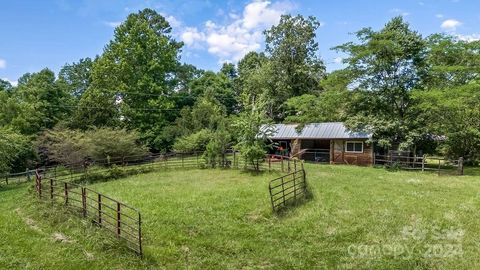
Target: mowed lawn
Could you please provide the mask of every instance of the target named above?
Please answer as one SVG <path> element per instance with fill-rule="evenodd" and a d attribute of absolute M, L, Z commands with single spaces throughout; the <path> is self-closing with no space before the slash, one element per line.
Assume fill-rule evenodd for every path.
<path fill-rule="evenodd" d="M 277 173 L 254 175 L 236 170 L 170 170 L 146 174 L 92 185 L 93 188 L 136 207 L 142 212 L 145 257 L 142 261 L 132 253 L 107 240 L 109 235 L 75 216 L 64 213 L 61 207 L 51 212 L 49 204 L 37 204 L 25 185 L 0 191 L 0 268 L 39 269 L 313 269 L 480 269 L 480 176 L 439 176 L 430 173 L 410 172 L 392 172 L 381 169 L 350 166 L 313 165 L 306 164 L 308 186 L 313 195 L 312 199 L 279 215 L 272 214 L 268 193 L 268 181 L 281 174 Z"/>

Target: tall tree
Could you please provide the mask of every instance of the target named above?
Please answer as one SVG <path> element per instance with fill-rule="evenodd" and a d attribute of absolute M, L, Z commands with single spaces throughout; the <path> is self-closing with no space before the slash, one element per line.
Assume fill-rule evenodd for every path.
<path fill-rule="evenodd" d="M 350 93 L 347 87 L 349 80 L 348 76 L 343 70 L 337 70 L 327 75 L 325 79 L 320 84 L 323 90 L 320 94 L 306 94 L 299 96 L 293 97 L 286 101 L 287 113 L 286 122 L 299 123 L 304 123 L 338 121 L 344 121 L 347 116 L 347 106 L 349 99 Z"/>
<path fill-rule="evenodd" d="M 480 69 L 480 41 L 466 42 L 454 37 L 442 34 L 436 34 L 428 37 L 428 53 L 427 58 L 428 68 L 428 75 L 425 81 L 423 91 L 413 91 L 417 109 L 421 112 L 418 118 L 425 118 L 425 127 L 429 133 L 446 140 L 440 146 L 440 152 L 454 158 L 462 157 L 471 162 L 480 160 L 480 116 L 480 83 L 479 79 Z"/>
<path fill-rule="evenodd" d="M 308 93 L 314 93 L 319 91 L 319 83 L 325 72 L 325 67 L 318 55 L 318 44 L 315 40 L 316 35 L 315 32 L 320 27 L 320 23 L 315 17 L 311 16 L 306 18 L 302 16 L 298 15 L 294 17 L 289 15 L 282 15 L 279 24 L 265 31 L 266 41 L 266 52 L 270 56 L 275 85 L 277 92 L 273 94 L 281 103 L 293 96 L 296 96 Z"/>
<path fill-rule="evenodd" d="M 201 77 L 191 82 L 190 86 L 191 93 L 194 97 L 198 97 L 206 95 L 212 96 L 224 105 L 228 113 L 231 113 L 235 111 L 237 107 L 237 101 L 235 97 L 235 93 L 233 87 L 233 83 L 226 75 L 221 72 L 215 73 L 211 71 L 206 71 L 208 72 L 203 73 Z"/>
<path fill-rule="evenodd" d="M 13 87 L 12 86 L 8 81 L 0 79 L 0 93 L 1 91 L 5 91 L 9 92 L 11 91 Z"/>
<path fill-rule="evenodd" d="M 428 133 L 445 139 L 439 150 L 441 153 L 453 158 L 464 157 L 468 162 L 480 162 L 480 82 L 472 82 L 465 85 L 449 88 L 439 88 L 426 91 L 417 91 L 414 96 L 417 102 L 417 106 L 421 111 L 421 117 L 426 119 Z"/>
<path fill-rule="evenodd" d="M 238 118 L 235 119 L 234 125 L 238 142 L 235 146 L 235 149 L 239 150 L 246 163 L 252 166 L 254 170 L 259 170 L 259 161 L 265 157 L 267 145 L 268 136 L 270 136 L 272 132 L 272 128 L 269 124 L 270 121 L 265 112 L 264 103 L 256 102 L 249 105 L 246 110 L 239 114 Z"/>
<path fill-rule="evenodd" d="M 170 98 L 175 86 L 175 82 L 173 74 L 178 66 L 178 54 L 183 44 L 174 40 L 171 35 L 172 30 L 167 20 L 155 11 L 150 8 L 128 16 L 126 21 L 115 29 L 114 37 L 106 47 L 101 57 L 94 63 L 92 71 L 92 82 L 90 87 L 87 91 L 92 98 L 84 101 L 86 109 L 98 107 L 98 98 L 103 98 L 105 102 L 100 110 L 105 112 L 98 116 L 103 117 L 116 113 L 114 107 L 118 107 L 118 118 L 128 129 L 138 129 L 143 139 L 149 146 L 157 149 L 162 148 L 163 141 L 160 135 L 163 128 L 175 118 L 175 102 Z M 93 122 L 107 123 L 105 119 Z"/>
<path fill-rule="evenodd" d="M 426 88 L 446 88 L 459 86 L 467 84 L 472 81 L 480 78 L 480 41 L 475 41 L 469 42 L 461 40 L 455 37 L 443 34 L 435 34 L 428 37 L 427 42 L 428 53 L 426 60 L 429 68 L 427 79 L 425 85 Z"/>
<path fill-rule="evenodd" d="M 386 24 L 382 30 L 375 31 L 370 28 L 364 28 L 356 33 L 359 43 L 349 42 L 334 48 L 348 55 L 344 62 L 348 65 L 346 70 L 351 76 L 350 86 L 353 90 L 350 105 L 350 114 L 354 116 L 350 122 L 352 126 L 368 126 L 384 146 L 395 145 L 404 142 L 415 143 L 411 136 L 416 136 L 417 132 L 414 132 L 417 123 L 411 96 L 411 90 L 420 87 L 425 74 L 426 67 L 425 60 L 425 43 L 420 34 L 410 29 L 409 24 L 404 21 L 402 17 L 395 17 Z"/>
<path fill-rule="evenodd" d="M 231 63 L 223 63 L 222 67 L 220 71 L 220 73 L 224 74 L 229 80 L 234 80 L 236 77 L 237 79 L 237 71 L 235 65 Z"/>
<path fill-rule="evenodd" d="M 58 78 L 59 84 L 64 84 L 68 92 L 75 98 L 79 99 L 89 86 L 91 82 L 91 72 L 93 64 L 93 60 L 87 57 L 88 58 L 80 59 L 78 63 L 67 64 L 63 66 L 59 72 Z"/>
<path fill-rule="evenodd" d="M 56 82 L 54 73 L 48 69 L 44 69 L 38 73 L 28 74 L 21 77 L 17 88 L 12 94 L 4 109 L 4 116 L 8 114 L 8 124 L 17 130 L 24 134 L 35 134 L 46 128 L 51 128 L 56 125 L 59 121 L 66 119 L 72 109 L 68 106 L 69 102 L 69 95 Z"/>

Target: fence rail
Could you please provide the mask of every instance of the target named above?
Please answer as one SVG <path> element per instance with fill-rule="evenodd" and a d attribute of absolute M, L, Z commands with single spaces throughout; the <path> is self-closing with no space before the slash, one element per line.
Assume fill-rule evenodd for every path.
<path fill-rule="evenodd" d="M 305 171 L 303 167 L 285 175 L 277 178 L 270 181 L 269 186 L 269 190 L 271 202 L 272 210 L 276 212 L 284 208 L 293 203 L 296 203 L 298 199 L 302 198 L 306 198 L 307 192 L 306 176 Z"/>
<path fill-rule="evenodd" d="M 134 251 L 141 256 L 143 255 L 142 244 L 141 215 L 138 210 L 128 205 L 94 190 L 71 182 L 62 181 L 52 177 L 44 177 L 37 171 L 35 179 L 35 190 L 40 199 L 44 199 L 64 205 L 76 213 L 89 220 L 93 223 L 111 232 L 120 240 L 124 242 L 128 248 Z"/>
<path fill-rule="evenodd" d="M 21 183 L 31 181 L 32 178 L 35 173 L 35 170 L 31 170 L 27 169 L 25 172 L 13 173 L 9 173 L 1 175 L 0 176 L 0 184 L 4 182 L 7 186 L 11 183 Z"/>
<path fill-rule="evenodd" d="M 374 162 L 375 165 L 381 165 L 389 167 L 396 167 L 408 170 L 435 171 L 439 174 L 453 174 L 462 175 L 464 174 L 463 167 L 463 158 L 461 157 L 457 160 L 452 160 L 444 158 L 433 157 L 423 156 L 407 156 L 387 154 L 388 155 L 375 155 Z"/>
<path fill-rule="evenodd" d="M 201 153 L 173 153 L 152 155 L 147 157 L 137 156 L 122 159 L 122 162 L 118 163 L 112 162 L 113 158 L 108 162 L 100 161 L 92 161 L 87 163 L 77 164 L 69 164 L 46 168 L 42 168 L 46 175 L 61 180 L 72 182 L 86 180 L 90 178 L 102 176 L 97 174 L 106 173 L 112 170 L 115 166 L 126 169 L 126 168 L 133 167 L 132 171 L 137 170 L 144 170 L 141 172 L 147 172 L 162 169 L 173 168 L 197 168 L 216 167 L 257 170 L 289 172 L 296 170 L 299 165 L 299 160 L 284 156 L 272 155 L 266 155 L 264 159 L 260 159 L 253 163 L 245 161 L 241 155 L 237 152 L 228 152 L 213 165 L 205 163 Z"/>

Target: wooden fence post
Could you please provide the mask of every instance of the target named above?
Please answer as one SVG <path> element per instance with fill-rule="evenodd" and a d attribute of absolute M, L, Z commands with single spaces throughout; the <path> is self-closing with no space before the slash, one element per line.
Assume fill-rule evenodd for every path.
<path fill-rule="evenodd" d="M 54 189 L 53 182 L 54 182 L 52 178 L 50 180 L 50 197 L 53 201 L 54 196 L 53 198 Z"/>
<path fill-rule="evenodd" d="M 294 199 L 296 202 L 297 196 L 296 190 L 297 192 L 296 185 L 296 169 L 293 173 L 293 181 L 294 195 Z"/>
<path fill-rule="evenodd" d="M 302 166 L 302 171 L 303 185 L 304 193 L 305 195 L 304 194 L 305 198 L 307 193 L 306 178 L 306 173 L 304 169 L 303 168 Z"/>
<path fill-rule="evenodd" d="M 281 158 L 281 171 L 284 172 L 284 160 L 283 162 L 284 159 L 282 155 Z"/>
<path fill-rule="evenodd" d="M 8 173 L 7 175 L 6 173 L 5 178 L 6 185 L 8 185 Z"/>
<path fill-rule="evenodd" d="M 234 149 L 233 154 L 233 167 L 237 166 L 235 165 L 236 163 L 236 153 L 234 152 L 236 152 Z"/>
<path fill-rule="evenodd" d="M 271 182 L 270 182 L 269 186 L 270 200 L 271 198 L 272 211 L 275 211 L 274 202 L 272 194 Z"/>
<path fill-rule="evenodd" d="M 290 158 L 287 160 L 287 167 L 289 173 L 291 171 Z"/>
<path fill-rule="evenodd" d="M 142 240 L 141 223 L 141 215 L 139 211 L 138 213 L 138 232 L 139 248 L 139 252 L 141 257 L 143 257 Z"/>
<path fill-rule="evenodd" d="M 196 163 L 199 168 L 199 166 L 198 153 L 199 152 L 195 151 L 196 159 Z"/>
<path fill-rule="evenodd" d="M 440 175 L 441 164 L 441 160 L 439 157 L 438 162 L 438 175 Z"/>
<path fill-rule="evenodd" d="M 84 187 L 82 187 L 82 209 L 83 217 L 86 217 L 87 215 L 87 211 L 86 194 L 86 188 Z"/>
<path fill-rule="evenodd" d="M 284 177 L 280 178 L 282 179 L 281 186 L 282 184 L 282 192 L 283 202 L 283 206 L 286 206 L 285 194 L 284 181 Z"/>
<path fill-rule="evenodd" d="M 117 202 L 117 228 L 116 233 L 117 231 L 117 236 L 120 236 L 121 232 L 121 206 L 119 202 Z"/>
<path fill-rule="evenodd" d="M 422 160 L 422 171 L 423 173 L 425 169 L 425 165 L 426 155 L 423 155 Z"/>
<path fill-rule="evenodd" d="M 42 198 L 42 180 L 41 175 L 38 179 L 38 188 L 39 198 Z"/>
<path fill-rule="evenodd" d="M 102 213 L 101 211 L 102 209 L 101 194 L 98 194 L 98 223 L 101 227 L 102 221 Z"/>
<path fill-rule="evenodd" d="M 460 157 L 458 161 L 458 166 L 457 171 L 458 175 L 464 175 L 464 167 L 463 165 L 464 161 L 463 157 Z"/>
<path fill-rule="evenodd" d="M 65 205 L 68 205 L 68 186 L 67 182 L 64 182 L 64 195 Z"/>
<path fill-rule="evenodd" d="M 268 161 L 269 171 L 271 171 L 271 157 L 272 156 L 268 155 Z"/>
<path fill-rule="evenodd" d="M 292 160 L 294 161 L 294 171 L 298 170 L 297 169 L 297 164 L 296 159 Z"/>

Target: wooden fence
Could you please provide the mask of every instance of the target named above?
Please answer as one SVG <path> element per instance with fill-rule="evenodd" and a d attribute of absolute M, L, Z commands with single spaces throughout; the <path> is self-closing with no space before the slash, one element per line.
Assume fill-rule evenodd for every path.
<path fill-rule="evenodd" d="M 462 175 L 464 174 L 463 165 L 463 158 L 461 157 L 457 160 L 452 160 L 445 158 L 431 157 L 425 156 L 412 156 L 394 155 L 390 154 L 384 155 L 375 155 L 374 164 L 393 168 L 394 167 L 409 170 L 431 171 L 436 172 L 440 175 L 441 174 L 453 174 Z"/>
<path fill-rule="evenodd" d="M 303 166 L 297 170 L 296 170 L 278 178 L 271 180 L 269 184 L 269 190 L 271 202 L 272 210 L 276 212 L 288 206 L 297 202 L 301 198 L 306 198 L 307 192 L 306 175 Z"/>
<path fill-rule="evenodd" d="M 188 168 L 207 168 L 213 165 L 207 164 L 204 160 L 201 153 L 196 153 L 178 153 L 158 154 L 146 156 L 135 156 L 119 158 L 113 158 L 108 160 L 99 160 L 54 166 L 46 168 L 41 168 L 49 177 L 53 177 L 59 180 L 64 180 L 70 182 L 80 182 L 97 177 L 102 177 L 101 174 L 111 171 L 116 167 L 127 169 L 132 166 L 132 172 L 136 170 L 143 172 L 155 171 L 163 169 Z M 253 170 L 276 171 L 286 172 L 295 171 L 300 164 L 299 160 L 290 158 L 285 156 L 271 155 L 266 155 L 264 159 L 260 159 L 253 163 L 245 161 L 243 157 L 237 152 L 228 152 L 212 166 L 218 167 Z"/>
<path fill-rule="evenodd" d="M 53 202 L 64 205 L 76 213 L 89 220 L 93 223 L 111 232 L 120 240 L 124 242 L 129 249 L 131 249 L 141 256 L 143 255 L 142 244 L 141 215 L 138 210 L 121 202 L 89 188 L 69 182 L 59 180 L 53 177 L 43 177 L 38 171 L 35 178 L 35 189 L 37 194 L 40 199 L 50 200 Z"/>
<path fill-rule="evenodd" d="M 16 184 L 30 181 L 32 180 L 35 173 L 35 170 L 31 170 L 27 169 L 25 172 L 15 173 L 8 173 L 0 176 L 0 184 L 4 183 L 7 185 L 14 183 Z"/>

